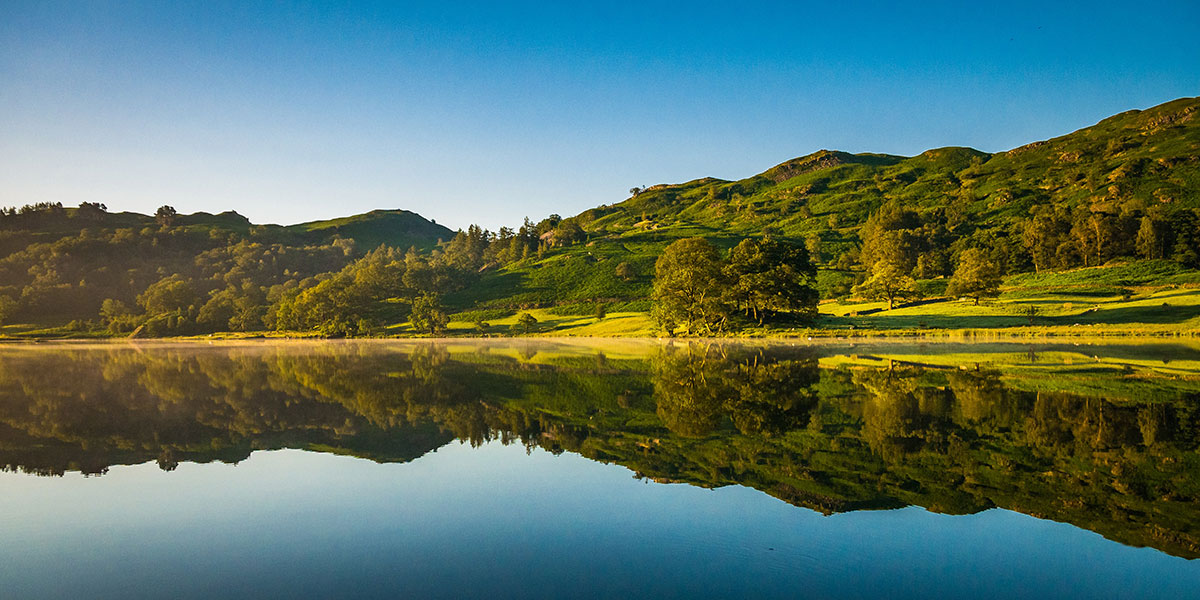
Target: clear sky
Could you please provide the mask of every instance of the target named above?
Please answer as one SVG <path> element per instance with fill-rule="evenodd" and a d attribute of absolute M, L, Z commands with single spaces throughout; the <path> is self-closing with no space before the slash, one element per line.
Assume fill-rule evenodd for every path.
<path fill-rule="evenodd" d="M 713 176 L 735 180 L 821 148 L 911 155 L 936 146 L 963 145 L 994 152 L 1069 132 L 1119 112 L 1200 94 L 1200 2 L 864 2 L 692 3 L 354 2 L 70 2 L 0 0 L 0 206 L 46 201 L 104 201 L 110 209 L 149 212 L 166 203 L 183 212 L 236 210 L 256 222 L 291 223 L 386 208 L 407 208 L 455 228 L 475 222 L 491 228 L 555 212 L 567 216 L 595 205 L 623 201 L 630 187 Z"/>

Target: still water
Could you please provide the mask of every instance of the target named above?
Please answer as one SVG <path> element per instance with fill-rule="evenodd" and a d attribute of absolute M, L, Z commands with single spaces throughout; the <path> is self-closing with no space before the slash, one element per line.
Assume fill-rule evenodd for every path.
<path fill-rule="evenodd" d="M 1200 590 L 1200 352 L 1194 347 L 1155 344 L 1095 345 L 758 345 L 642 342 L 538 343 L 519 341 L 480 343 L 369 342 L 0 346 L 0 596 L 16 598 L 512 597 L 1111 598 L 1190 598 Z"/>

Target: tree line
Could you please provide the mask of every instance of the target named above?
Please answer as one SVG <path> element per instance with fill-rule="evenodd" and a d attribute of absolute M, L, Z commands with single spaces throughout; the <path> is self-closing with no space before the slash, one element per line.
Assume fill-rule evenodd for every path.
<path fill-rule="evenodd" d="M 889 202 L 871 214 L 858 234 L 862 245 L 843 256 L 840 268 L 862 268 L 861 279 L 851 292 L 865 298 L 886 300 L 890 309 L 897 302 L 921 297 L 916 280 L 948 277 L 947 294 L 971 297 L 977 304 L 981 297 L 996 296 L 1003 276 L 1016 273 L 1098 266 L 1119 258 L 1170 259 L 1187 268 L 1200 268 L 1200 218 L 1194 210 L 1157 208 L 1141 211 L 1112 212 L 1096 207 L 1084 207 L 1073 210 L 1048 205 L 1034 208 L 1028 218 L 1018 218 L 1000 226 L 984 227 L 948 219 L 944 210 L 917 211 Z"/>
<path fill-rule="evenodd" d="M 379 334 L 385 324 L 409 320 L 418 332 L 441 333 L 449 320 L 443 298 L 476 282 L 480 271 L 537 256 L 551 248 L 577 243 L 585 237 L 577 220 L 552 215 L 535 224 L 528 217 L 519 228 L 502 228 L 495 234 L 473 224 L 430 252 L 382 246 L 364 253 L 352 239 L 336 237 L 322 243 L 294 239 L 262 227 L 249 227 L 248 234 L 215 227 L 183 227 L 179 213 L 170 205 L 158 208 L 151 223 L 132 228 L 130 218 L 110 214 L 104 204 L 84 202 L 76 209 L 65 209 L 61 203 L 41 203 L 0 210 L 0 281 L 0 324 L 21 320 L 72 319 L 67 328 L 81 331 L 105 329 L 114 334 L 184 335 L 226 331 L 310 331 L 333 337 Z"/>

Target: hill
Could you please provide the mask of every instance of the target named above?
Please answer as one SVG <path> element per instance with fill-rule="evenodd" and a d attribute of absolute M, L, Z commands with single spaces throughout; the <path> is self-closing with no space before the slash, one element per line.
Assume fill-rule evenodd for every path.
<path fill-rule="evenodd" d="M 290 226 L 254 225 L 237 213 L 152 216 L 109 212 L 88 202 L 77 208 L 41 204 L 0 212 L 0 323 L 25 323 L 7 333 L 39 332 L 56 323 L 65 335 L 124 333 L 150 323 L 153 335 L 277 329 L 340 335 L 450 330 L 475 333 L 508 332 L 522 310 L 564 329 L 593 334 L 647 334 L 654 263 L 672 241 L 699 235 L 725 251 L 747 238 L 771 238 L 804 247 L 819 268 L 814 283 L 825 301 L 817 325 L 824 328 L 894 329 L 1036 325 L 1035 314 L 1054 326 L 1148 324 L 1165 331 L 1199 320 L 1200 295 L 1188 289 L 1200 282 L 1200 98 L 1183 98 L 1145 110 L 1121 113 L 1073 133 L 993 154 L 959 146 L 933 149 L 912 157 L 824 150 L 780 163 L 757 175 L 735 181 L 707 178 L 634 190 L 629 198 L 566 218 L 555 215 L 492 233 L 474 225 L 455 233 L 408 211 L 385 211 Z M 1004 278 L 1001 301 L 965 308 L 946 292 L 965 251 Z M 902 277 L 913 279 L 894 311 L 871 303 L 873 291 L 861 285 L 884 256 Z M 613 328 L 569 317 L 594 316 L 598 304 L 632 319 Z M 794 327 L 790 322 L 765 325 L 763 332 Z M 366 251 L 382 245 L 392 249 L 368 255 Z"/>
<path fill-rule="evenodd" d="M 309 222 L 287 227 L 287 231 L 307 236 L 311 239 L 318 240 L 338 236 L 355 240 L 359 248 L 372 248 L 383 245 L 401 248 L 415 247 L 429 250 L 442 241 L 448 241 L 455 233 L 446 227 L 426 219 L 415 213 L 405 210 L 374 210 L 367 213 L 336 219 Z"/>
<path fill-rule="evenodd" d="M 190 318 L 199 319 L 209 296 L 233 288 L 259 305 L 266 303 L 271 289 L 312 285 L 319 277 L 343 268 L 376 246 L 413 247 L 429 252 L 454 232 L 406 210 L 380 210 L 345 218 L 289 226 L 256 225 L 234 211 L 180 215 L 165 209 L 159 217 L 128 212 L 109 213 L 102 205 L 86 203 L 77 209 L 42 203 L 0 213 L 0 323 L 18 321 L 44 326 L 78 320 L 77 328 L 89 328 L 86 322 L 131 311 L 155 283 L 183 286 L 173 292 L 177 305 L 186 297 L 196 300 Z M 105 300 L 111 303 L 109 316 L 103 314 Z M 219 323 L 230 318 L 220 311 Z"/>
<path fill-rule="evenodd" d="M 651 186 L 618 203 L 596 207 L 561 222 L 577 224 L 585 233 L 581 243 L 545 248 L 538 258 L 497 266 L 477 291 L 459 297 L 460 306 L 521 308 L 601 301 L 634 302 L 647 297 L 654 259 L 670 241 L 701 235 L 726 248 L 747 236 L 772 236 L 806 243 L 823 268 L 819 278 L 824 298 L 846 295 L 862 273 L 863 228 L 884 209 L 910 212 L 927 245 L 914 251 L 927 259 L 919 276 L 927 280 L 951 275 L 957 254 L 970 245 L 986 247 L 1007 275 L 1035 271 L 1038 251 L 1055 255 L 1046 268 L 1088 267 L 1115 259 L 1176 258 L 1190 269 L 1200 260 L 1187 247 L 1196 241 L 1196 212 L 1200 207 L 1200 98 L 1183 98 L 1143 111 L 1128 111 L 1076 132 L 995 154 L 959 147 L 934 148 L 914 157 L 822 151 L 784 162 L 750 178 L 733 181 L 705 178 L 682 183 Z M 1136 247 L 1136 236 L 1146 217 L 1161 230 L 1163 251 L 1142 257 Z M 1036 249 L 1026 238 L 1035 213 L 1050 219 L 1057 235 Z M 621 280 L 611 272 L 619 262 L 628 262 L 639 276 L 633 281 Z M 1088 227 L 1104 229 L 1102 239 L 1078 239 Z"/>

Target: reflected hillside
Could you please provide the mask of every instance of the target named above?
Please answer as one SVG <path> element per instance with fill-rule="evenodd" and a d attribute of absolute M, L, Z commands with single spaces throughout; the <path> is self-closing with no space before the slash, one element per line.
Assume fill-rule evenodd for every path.
<path fill-rule="evenodd" d="M 112 465 L 157 461 L 167 471 L 184 461 L 241 461 L 256 449 L 297 448 L 353 455 L 381 462 L 406 462 L 457 439 L 476 444 L 496 439 L 623 465 L 640 477 L 702 486 L 747 485 L 798 506 L 828 513 L 915 505 L 957 515 L 998 507 L 1081 526 L 1127 544 L 1154 547 L 1179 556 L 1200 557 L 1200 354 L 1188 347 L 1159 346 L 812 346 L 636 343 L 602 347 L 521 341 L 492 343 L 307 343 L 215 345 L 0 346 L 0 462 L 8 469 L 53 476 L 70 471 L 101 475 Z"/>

